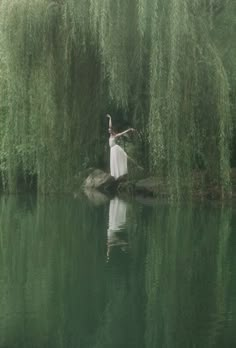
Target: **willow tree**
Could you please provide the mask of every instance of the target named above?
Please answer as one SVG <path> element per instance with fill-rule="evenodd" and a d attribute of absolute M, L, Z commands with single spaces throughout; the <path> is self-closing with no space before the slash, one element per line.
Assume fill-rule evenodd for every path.
<path fill-rule="evenodd" d="M 229 2 L 223 4 L 218 0 L 193 1 L 189 0 L 120 0 L 115 2 L 111 0 L 74 0 L 52 1 L 46 0 L 2 0 L 0 5 L 1 15 L 0 25 L 1 123 L 0 161 L 3 187 L 9 190 L 15 190 L 20 177 L 37 177 L 38 189 L 42 192 L 60 191 L 69 189 L 75 175 L 84 167 L 102 163 L 105 139 L 105 122 L 100 120 L 111 104 L 122 111 L 144 136 L 143 146 L 148 150 L 147 170 L 166 179 L 172 197 L 191 188 L 192 170 L 204 169 L 210 181 L 216 181 L 223 193 L 229 190 L 230 185 L 229 166 L 232 123 L 229 99 L 229 80 L 213 33 L 215 26 L 215 18 L 219 10 L 228 14 Z"/>
<path fill-rule="evenodd" d="M 1 122 L 2 126 L 1 147 L 1 163 L 4 167 L 2 173 L 4 186 L 11 191 L 16 189 L 19 176 L 26 177 L 36 175 L 39 191 L 48 192 L 67 190 L 74 176 L 83 165 L 89 152 L 91 162 L 95 162 L 99 149 L 99 134 L 100 120 L 94 115 L 99 113 L 99 106 L 100 92 L 97 88 L 100 80 L 100 71 L 97 67 L 96 60 L 96 52 L 87 44 L 85 49 L 83 33 L 78 23 L 73 21 L 69 2 L 62 6 L 54 2 L 41 1 L 14 1 L 1 3 L 1 14 L 5 16 L 1 18 L 1 71 L 3 76 L 1 92 L 2 98 Z M 97 145 L 97 153 L 93 150 Z M 90 127 L 91 135 L 87 132 Z"/>

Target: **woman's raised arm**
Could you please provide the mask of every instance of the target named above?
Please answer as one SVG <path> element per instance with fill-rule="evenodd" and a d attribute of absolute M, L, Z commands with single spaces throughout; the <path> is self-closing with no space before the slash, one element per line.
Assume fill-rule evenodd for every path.
<path fill-rule="evenodd" d="M 131 128 L 128 129 L 122 132 L 115 135 L 115 137 L 118 137 L 123 135 L 131 131 L 135 131 L 135 129 Z"/>
<path fill-rule="evenodd" d="M 108 117 L 109 121 L 109 128 L 112 128 L 112 123 L 111 116 L 108 114 L 105 116 Z"/>

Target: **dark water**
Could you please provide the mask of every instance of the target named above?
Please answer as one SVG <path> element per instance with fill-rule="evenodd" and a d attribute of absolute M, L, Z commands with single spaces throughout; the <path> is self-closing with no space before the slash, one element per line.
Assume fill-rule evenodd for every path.
<path fill-rule="evenodd" d="M 0 348 L 20 347 L 25 348 L 82 348 L 117 348 L 124 347 L 146 348 L 165 347 L 169 348 L 224 347 L 236 347 L 236 205 L 221 206 L 216 204 L 171 206 L 160 202 L 153 206 L 135 201 L 127 202 L 116 199 L 109 202 L 92 196 L 93 203 L 84 197 L 60 197 L 40 199 L 20 196 L 0 197 Z"/>

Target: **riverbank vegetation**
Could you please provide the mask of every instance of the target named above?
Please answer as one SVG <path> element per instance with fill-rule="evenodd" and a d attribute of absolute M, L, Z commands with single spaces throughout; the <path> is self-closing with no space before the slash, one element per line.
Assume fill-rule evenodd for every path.
<path fill-rule="evenodd" d="M 164 178 L 171 196 L 178 197 L 184 192 L 191 190 L 193 173 L 204 172 L 204 181 L 219 186 L 222 198 L 231 191 L 230 171 L 236 162 L 235 139 L 235 117 L 236 71 L 235 62 L 236 46 L 234 36 L 236 28 L 236 3 L 229 0 L 140 0 L 120 1 L 104 0 L 99 1 L 85 0 L 2 0 L 0 6 L 0 169 L 2 190 L 15 193 L 22 185 L 34 187 L 41 193 L 69 191 L 73 185 L 74 177 L 88 166 L 106 168 L 108 160 L 106 112 L 112 113 L 117 128 L 128 125 L 138 128 L 138 133 L 134 137 L 136 160 L 145 168 L 146 174 Z"/>

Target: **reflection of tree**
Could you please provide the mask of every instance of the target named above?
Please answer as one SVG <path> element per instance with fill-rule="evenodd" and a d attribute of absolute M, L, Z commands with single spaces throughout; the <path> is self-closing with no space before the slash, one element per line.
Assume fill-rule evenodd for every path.
<path fill-rule="evenodd" d="M 231 208 L 188 207 L 188 208 L 161 206 L 154 208 L 138 205 L 132 205 L 128 212 L 129 216 L 125 231 L 129 247 L 127 254 L 122 252 L 121 248 L 112 248 L 108 264 L 106 260 L 107 217 L 103 206 L 93 207 L 84 201 L 67 199 L 27 199 L 11 197 L 0 199 L 0 347 L 43 347 L 98 348 L 203 347 L 233 347 L 235 319 L 229 317 L 233 307 L 233 299 L 235 295 L 235 279 L 230 273 L 235 269 L 229 264 L 235 254 L 232 230 Z"/>
<path fill-rule="evenodd" d="M 130 321 L 129 315 L 130 311 L 129 305 L 131 300 L 127 275 L 127 270 L 126 272 L 123 268 L 123 272 L 116 273 L 115 277 L 111 275 L 114 271 L 114 264 L 108 271 L 107 277 L 106 302 L 106 307 L 104 311 L 101 316 L 102 318 L 98 327 L 97 333 L 94 339 L 94 343 L 93 347 L 96 348 L 112 347 L 116 348 L 133 346 L 132 341 L 134 336 L 133 325 Z M 123 257 L 127 256 L 123 254 Z M 121 272 L 121 266 L 120 269 Z"/>
<path fill-rule="evenodd" d="M 146 281 L 147 301 L 145 341 L 147 347 L 161 346 L 166 347 L 215 347 L 217 343 L 224 335 L 224 326 L 228 319 L 227 302 L 227 296 L 229 281 L 229 272 L 227 259 L 228 253 L 228 243 L 231 231 L 230 223 L 231 219 L 230 209 L 184 208 L 159 208 L 154 212 L 149 227 L 147 245 L 146 268 Z"/>
<path fill-rule="evenodd" d="M 83 202 L 76 202 L 70 199 L 55 199 L 39 200 L 33 205 L 21 198 L 12 197 L 0 200 L 0 248 L 1 252 L 0 263 L 0 334 L 0 346 L 49 347 L 78 347 L 78 342 L 86 347 L 95 329 L 104 306 L 104 277 L 106 229 L 101 208 L 94 209 L 88 206 Z"/>
<path fill-rule="evenodd" d="M 129 223 L 126 227 L 127 239 L 128 237 L 129 248 L 127 253 L 123 253 L 121 248 L 115 247 L 111 249 L 107 266 L 106 291 L 106 306 L 105 310 L 101 315 L 101 320 L 94 338 L 93 348 L 144 348 L 143 334 L 144 319 L 144 312 L 143 299 L 145 298 L 143 282 L 144 268 L 143 257 L 145 253 L 144 240 L 145 242 L 145 236 L 142 223 L 145 216 L 142 211 L 138 211 L 135 209 L 129 209 Z M 120 228 L 124 227 L 126 220 L 126 203 L 118 199 L 111 202 L 109 209 L 109 227 L 114 232 L 120 233 Z M 130 223 L 130 218 L 137 220 L 141 223 Z M 120 246 L 119 242 L 114 245 Z"/>

